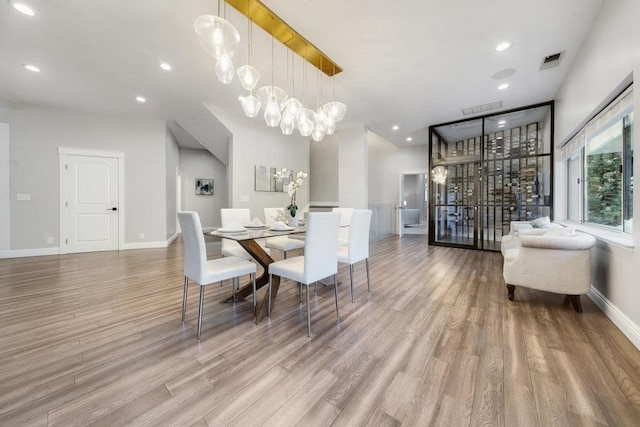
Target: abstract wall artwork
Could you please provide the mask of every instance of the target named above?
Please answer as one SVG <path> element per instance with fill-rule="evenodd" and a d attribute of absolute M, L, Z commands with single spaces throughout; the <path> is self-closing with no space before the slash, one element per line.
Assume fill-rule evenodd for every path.
<path fill-rule="evenodd" d="M 208 179 L 196 178 L 196 184 L 195 195 L 214 195 L 214 179 Z"/>

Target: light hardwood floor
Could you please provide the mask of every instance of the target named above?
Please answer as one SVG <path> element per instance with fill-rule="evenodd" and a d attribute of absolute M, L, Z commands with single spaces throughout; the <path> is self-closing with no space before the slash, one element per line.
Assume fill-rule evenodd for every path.
<path fill-rule="evenodd" d="M 312 303 L 313 340 L 307 339 L 304 307 L 298 303 L 298 290 L 291 281 L 284 281 L 271 317 L 254 326 L 250 300 L 232 305 L 218 303 L 231 288 L 214 285 L 207 287 L 202 342 L 195 340 L 198 288 L 191 285 L 186 324 L 181 323 L 182 275 L 182 244 L 178 241 L 167 249 L 144 250 L 0 260 L 0 426 L 45 425 L 116 425 L 243 426 L 480 425 L 493 426 L 640 425 L 640 353 L 588 299 L 583 297 L 584 314 L 574 313 L 566 297 L 517 288 L 515 302 L 509 302 L 501 273 L 501 254 L 428 246 L 425 236 L 407 236 L 373 243 L 371 261 L 372 294 L 367 294 L 364 265 L 356 266 L 356 304 L 350 304 L 347 267 L 340 268 L 340 320 L 337 324 L 332 289 L 321 286 Z"/>

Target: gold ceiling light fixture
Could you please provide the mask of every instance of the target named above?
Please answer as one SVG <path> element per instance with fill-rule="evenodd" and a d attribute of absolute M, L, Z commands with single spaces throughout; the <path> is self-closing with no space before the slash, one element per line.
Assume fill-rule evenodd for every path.
<path fill-rule="evenodd" d="M 335 130 L 335 123 L 343 119 L 346 111 L 346 105 L 335 100 L 335 80 L 333 80 L 333 101 L 322 105 L 323 92 L 323 81 L 320 72 L 332 77 L 342 72 L 342 68 L 269 9 L 260 0 L 218 0 L 218 15 L 203 15 L 197 18 L 194 24 L 202 49 L 217 60 L 215 70 L 218 80 L 225 84 L 230 83 L 235 73 L 232 62 L 233 48 L 241 41 L 238 32 L 226 18 L 226 2 L 248 18 L 248 63 L 238 69 L 237 73 L 242 87 L 249 91 L 248 95 L 239 97 L 243 110 L 248 117 L 256 117 L 263 105 L 265 123 L 270 127 L 280 126 L 283 134 L 288 135 L 297 127 L 302 136 L 310 136 L 317 141 L 321 140 L 325 134 L 332 135 Z M 293 96 L 289 99 L 285 90 L 275 86 L 274 55 L 274 43 L 276 39 L 292 52 L 292 90 L 295 90 L 293 67 L 296 53 L 303 58 L 303 82 L 304 102 L 302 103 Z M 251 65 L 253 48 L 252 34 L 254 22 L 271 36 L 271 84 L 258 89 L 253 97 L 253 92 L 260 77 L 259 71 Z M 307 108 L 307 67 L 309 63 L 317 68 L 316 109 Z M 289 80 L 289 53 L 287 49 L 287 80 Z M 224 17 L 221 16 L 220 1 L 224 2 Z"/>
<path fill-rule="evenodd" d="M 221 11 L 220 0 L 218 0 L 217 15 L 202 15 L 197 18 L 194 23 L 194 28 L 199 37 L 201 48 L 216 60 L 215 73 L 221 83 L 228 84 L 233 79 L 234 71 L 232 60 L 233 50 L 240 40 L 239 34 L 235 27 L 228 21 L 221 16 Z"/>
<path fill-rule="evenodd" d="M 330 77 L 342 72 L 342 68 L 284 21 L 259 0 L 227 0 L 228 3 L 246 17 L 250 19 L 265 31 L 270 34 L 291 50 L 296 53 L 317 68 Z"/>

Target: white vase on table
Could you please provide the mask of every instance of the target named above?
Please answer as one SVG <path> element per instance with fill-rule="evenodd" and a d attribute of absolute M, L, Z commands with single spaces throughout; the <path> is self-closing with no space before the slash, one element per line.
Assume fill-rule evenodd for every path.
<path fill-rule="evenodd" d="M 298 227 L 299 225 L 299 211 L 298 213 L 297 211 L 295 216 L 291 216 L 291 214 L 289 214 L 288 225 L 291 227 Z"/>

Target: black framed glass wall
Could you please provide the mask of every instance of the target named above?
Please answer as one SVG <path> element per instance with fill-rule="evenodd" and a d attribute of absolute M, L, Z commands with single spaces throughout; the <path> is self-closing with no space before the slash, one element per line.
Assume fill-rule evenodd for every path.
<path fill-rule="evenodd" d="M 510 220 L 529 220 L 543 216 L 552 216 L 553 112 L 553 102 L 548 102 L 505 112 L 464 120 L 430 126 L 430 156 L 431 162 L 429 239 L 431 244 L 490 250 L 499 250 L 501 237 L 509 233 Z"/>

